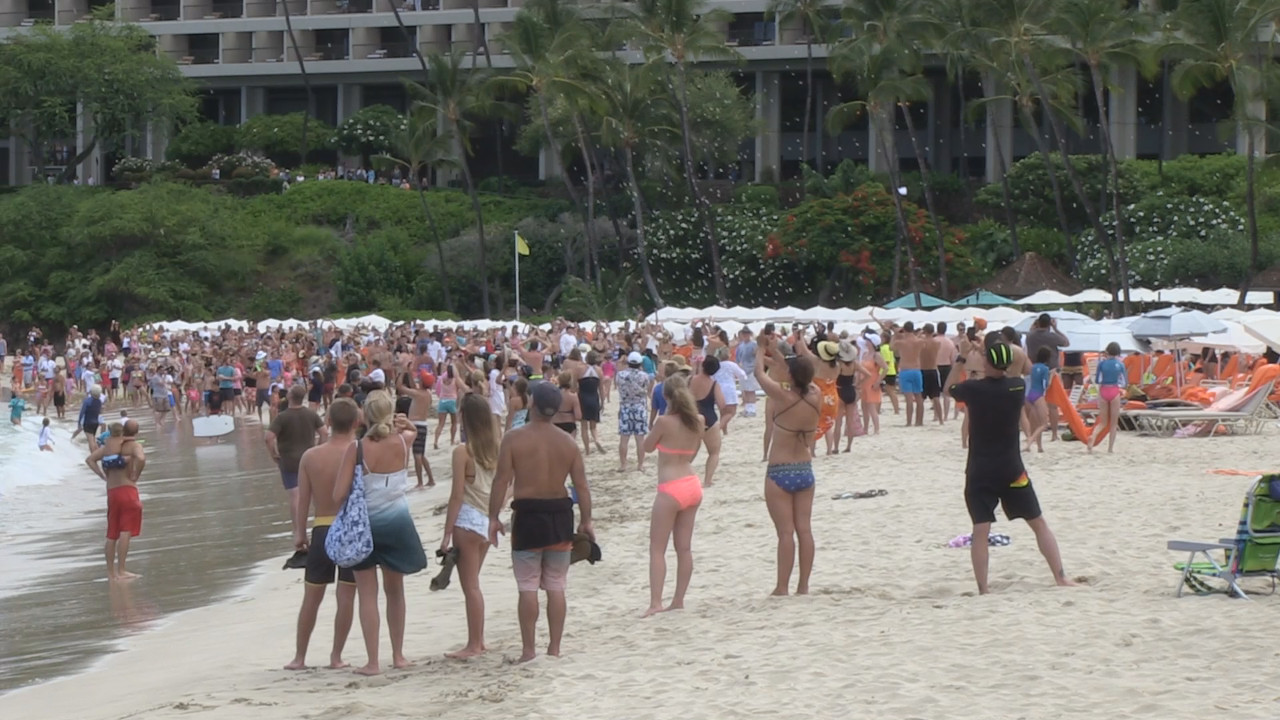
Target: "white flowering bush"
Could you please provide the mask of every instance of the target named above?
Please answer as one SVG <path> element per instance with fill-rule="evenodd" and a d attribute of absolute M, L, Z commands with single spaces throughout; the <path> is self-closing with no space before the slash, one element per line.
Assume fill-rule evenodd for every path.
<path fill-rule="evenodd" d="M 270 176 L 276 167 L 272 161 L 264 156 L 256 153 L 242 151 L 237 153 L 215 155 L 207 165 L 207 169 L 211 170 L 215 168 L 220 169 L 221 179 L 228 180 L 239 169 L 246 169 L 250 173 L 241 173 L 241 175 L 258 176 Z"/>
<path fill-rule="evenodd" d="M 1173 196 L 1158 192 L 1125 208 L 1125 236 L 1130 284 L 1134 286 L 1194 286 L 1216 282 L 1229 284 L 1238 268 L 1242 274 L 1248 258 L 1245 220 L 1229 202 L 1212 198 Z M 1107 286 L 1109 275 L 1106 251 L 1091 229 L 1080 235 L 1077 249 L 1082 283 L 1092 286 Z M 1114 242 L 1114 213 L 1107 212 L 1101 219 Z"/>
<path fill-rule="evenodd" d="M 788 304 L 796 297 L 814 293 L 810 280 L 797 264 L 786 258 L 765 258 L 766 238 L 777 229 L 781 218 L 776 211 L 760 207 L 736 204 L 714 207 L 722 271 L 730 302 L 747 306 L 780 306 Z M 647 242 L 655 279 L 664 300 L 671 304 L 709 304 L 715 302 L 715 288 L 705 227 L 693 209 L 655 213 L 646 224 Z"/>
<path fill-rule="evenodd" d="M 112 170 L 112 177 L 118 179 L 134 179 L 140 176 L 148 175 L 156 168 L 153 162 L 150 158 L 134 157 L 124 157 L 117 162 Z"/>
<path fill-rule="evenodd" d="M 393 108 L 385 105 L 373 105 L 360 110 L 339 125 L 334 134 L 334 142 L 337 148 L 346 153 L 354 155 L 369 156 L 393 152 L 394 139 L 408 131 L 408 119 Z"/>

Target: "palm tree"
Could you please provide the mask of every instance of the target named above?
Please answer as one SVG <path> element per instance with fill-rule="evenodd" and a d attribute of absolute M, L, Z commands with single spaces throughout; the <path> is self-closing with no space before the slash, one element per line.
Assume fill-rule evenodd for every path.
<path fill-rule="evenodd" d="M 297 60 L 301 77 L 306 93 L 306 106 L 304 110 L 301 134 L 301 143 L 299 164 L 305 164 L 308 150 L 308 122 L 314 106 L 313 93 L 303 56 L 299 49 L 297 39 L 292 24 L 289 0 L 279 0 L 279 4 L 283 8 L 287 32 L 293 52 Z"/>
<path fill-rule="evenodd" d="M 867 92 L 867 101 L 848 103 L 838 112 L 833 108 L 832 115 L 837 120 L 846 120 L 849 114 L 866 108 L 877 120 L 877 141 L 883 154 L 887 157 L 893 198 L 899 215 L 900 230 L 899 247 L 907 241 L 907 228 L 901 199 L 897 190 L 901 186 L 897 152 L 893 138 L 897 112 L 901 110 L 920 169 L 928 213 L 934 230 L 939 266 L 939 280 L 942 293 L 947 295 L 946 260 L 945 244 L 933 199 L 929 170 L 910 115 L 910 103 L 926 101 L 931 97 L 931 87 L 922 73 L 923 67 L 920 49 L 930 37 L 934 27 L 918 0 L 859 0 L 845 3 L 841 18 L 853 30 L 853 37 L 836 45 L 830 64 L 841 78 L 858 78 Z M 896 251 L 892 293 L 897 293 L 901 252 L 901 247 Z M 918 291 L 912 274 L 911 283 L 913 290 Z"/>
<path fill-rule="evenodd" d="M 732 16 L 725 10 L 706 8 L 706 0 L 637 0 L 634 21 L 634 30 L 648 60 L 659 65 L 671 65 L 675 71 L 675 81 L 672 85 L 673 101 L 679 115 L 682 139 L 684 173 L 690 194 L 707 230 L 707 239 L 717 300 L 723 305 L 729 302 L 722 272 L 714 213 L 709 202 L 698 186 L 692 143 L 692 130 L 689 118 L 688 86 L 689 64 L 697 60 L 739 60 L 741 55 L 728 47 L 722 27 Z"/>
<path fill-rule="evenodd" d="M 460 149 L 456 157 L 477 222 L 482 310 L 487 318 L 490 314 L 490 290 L 488 280 L 487 255 L 483 213 L 468 159 L 472 152 L 470 137 L 474 117 L 483 114 L 493 106 L 488 93 L 486 74 L 479 68 L 463 66 L 463 53 L 452 52 L 447 56 L 433 55 L 428 58 L 429 71 L 425 83 L 407 82 L 410 94 L 415 97 L 414 108 L 426 110 L 439 116 L 443 125 L 442 130 L 452 136 Z"/>
<path fill-rule="evenodd" d="M 1096 236 L 1103 245 L 1108 257 L 1113 293 L 1120 288 L 1119 268 L 1112 239 L 1104 227 L 1091 199 L 1084 190 L 1082 181 L 1071 158 L 1063 117 L 1072 117 L 1061 97 L 1075 97 L 1072 93 L 1065 91 L 1061 82 L 1052 84 L 1046 80 L 1042 67 L 1061 68 L 1069 64 L 1070 55 L 1048 43 L 1045 27 L 1049 19 L 1054 0 L 982 0 L 979 9 L 980 39 L 1002 59 L 992 67 L 1005 72 L 1004 79 L 1024 97 L 1030 96 L 1027 83 L 1037 100 L 1056 140 L 1065 172 Z M 1034 136 L 1039 136 L 1039 130 L 1032 121 L 1027 130 Z M 1030 110 L 1023 117 L 1026 122 Z"/>
<path fill-rule="evenodd" d="M 1242 304 L 1254 276 L 1261 268 L 1255 185 L 1257 156 L 1261 150 L 1257 143 L 1265 129 L 1265 120 L 1256 107 L 1268 98 L 1268 86 L 1277 81 L 1271 43 L 1274 39 L 1274 24 L 1280 17 L 1280 0 L 1183 0 L 1174 15 L 1175 42 L 1169 47 L 1177 61 L 1170 81 L 1175 92 L 1185 100 L 1197 91 L 1227 81 L 1234 94 L 1233 114 L 1237 128 L 1246 132 L 1246 205 L 1251 261 L 1239 296 Z"/>
<path fill-rule="evenodd" d="M 775 31 L 775 38 L 782 24 L 799 21 L 803 27 L 806 52 L 805 80 L 806 96 L 803 114 L 802 139 L 802 165 L 807 165 L 811 159 L 809 139 L 813 104 L 813 68 L 814 64 L 813 49 L 815 40 L 820 44 L 825 43 L 830 23 L 827 14 L 826 4 L 821 0 L 770 0 L 767 12 L 776 16 L 779 29 Z M 805 184 L 801 183 L 802 198 L 805 191 Z M 817 171 L 823 172 L 820 166 Z"/>
<path fill-rule="evenodd" d="M 501 38 L 517 69 L 501 79 L 504 84 L 509 83 L 532 94 L 547 150 L 555 151 L 562 145 L 552 121 L 551 108 L 558 99 L 579 101 L 590 94 L 582 79 L 595 60 L 589 36 L 576 8 L 560 0 L 530 0 L 517 14 L 510 29 Z M 594 226 L 594 184 L 584 135 L 576 129 L 582 124 L 574 107 L 571 112 L 575 126 L 573 137 L 587 164 L 589 198 L 585 203 L 565 166 L 560 174 L 567 192 L 581 216 L 588 249 L 588 267 L 598 244 Z M 595 277 L 599 280 L 599 265 L 595 263 Z"/>
<path fill-rule="evenodd" d="M 1119 166 L 1111 133 L 1108 108 L 1104 93 L 1106 79 L 1112 70 L 1140 66 L 1150 73 L 1149 54 L 1144 52 L 1147 14 L 1128 9 L 1122 0 L 1064 0 L 1056 5 L 1047 27 L 1068 43 L 1076 58 L 1088 68 L 1099 115 L 1100 134 L 1109 168 L 1118 274 L 1123 297 L 1123 311 L 1127 316 L 1130 307 L 1128 267 L 1124 236 L 1123 210 L 1120 195 Z"/>
<path fill-rule="evenodd" d="M 668 97 L 660 88 L 657 68 L 653 66 L 633 66 L 623 63 L 614 63 L 606 81 L 597 87 L 607 105 L 602 117 L 601 137 L 606 146 L 617 148 L 621 152 L 633 206 L 637 239 L 636 248 L 646 289 L 657 308 L 665 307 L 656 285 L 648 260 L 644 219 L 644 201 L 635 166 L 635 154 L 642 145 L 652 142 L 660 142 L 659 138 L 675 138 L 680 131 L 669 125 L 671 110 Z"/>
<path fill-rule="evenodd" d="M 438 132 L 439 118 L 425 108 L 418 107 L 407 114 L 405 128 L 391 138 L 392 152 L 377 158 L 405 168 L 407 176 L 412 178 L 417 190 L 423 212 L 436 247 L 442 281 L 443 297 L 447 310 L 453 312 L 454 308 L 449 287 L 449 270 L 443 254 L 443 236 L 426 197 L 426 184 L 422 177 L 424 170 L 428 168 L 444 169 L 457 166 L 453 151 L 454 139 L 450 134 Z"/>

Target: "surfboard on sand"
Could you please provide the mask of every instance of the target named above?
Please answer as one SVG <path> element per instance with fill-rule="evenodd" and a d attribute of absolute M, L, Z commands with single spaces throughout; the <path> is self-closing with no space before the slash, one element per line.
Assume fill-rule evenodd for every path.
<path fill-rule="evenodd" d="M 194 417 L 192 423 L 194 436 L 199 438 L 218 437 L 233 432 L 235 428 L 235 421 L 233 417 L 225 415 Z"/>

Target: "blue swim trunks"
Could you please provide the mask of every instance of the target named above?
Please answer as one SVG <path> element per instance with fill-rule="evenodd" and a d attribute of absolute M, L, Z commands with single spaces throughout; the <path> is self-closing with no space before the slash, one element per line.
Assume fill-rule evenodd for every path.
<path fill-rule="evenodd" d="M 899 369 L 898 376 L 898 386 L 901 392 L 905 394 L 922 394 L 924 391 L 923 375 L 921 370 L 917 369 Z"/>
<path fill-rule="evenodd" d="M 457 403 L 456 399 L 439 399 L 437 410 L 439 414 L 456 414 L 457 410 Z"/>

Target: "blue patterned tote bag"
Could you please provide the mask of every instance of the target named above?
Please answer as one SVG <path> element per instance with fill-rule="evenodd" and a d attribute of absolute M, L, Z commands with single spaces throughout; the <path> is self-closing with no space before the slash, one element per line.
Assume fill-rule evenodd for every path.
<path fill-rule="evenodd" d="M 367 506 L 363 481 L 363 456 L 361 443 L 357 440 L 357 454 L 353 480 L 350 491 L 327 534 L 324 545 L 325 552 L 334 563 L 340 567 L 347 568 L 357 565 L 369 557 L 373 551 L 373 541 Z"/>

